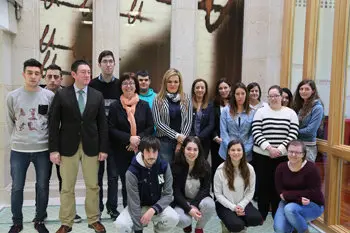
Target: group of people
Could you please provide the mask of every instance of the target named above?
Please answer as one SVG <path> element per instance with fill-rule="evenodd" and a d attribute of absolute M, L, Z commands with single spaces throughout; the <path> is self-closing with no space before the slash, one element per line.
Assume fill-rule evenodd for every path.
<path fill-rule="evenodd" d="M 98 233 L 107 232 L 100 220 L 104 209 L 103 196 L 103 177 L 106 166 L 108 184 L 106 210 L 114 221 L 118 232 L 141 232 L 153 220 L 155 232 L 167 232 L 178 225 L 185 232 L 192 232 L 192 219 L 196 220 L 195 233 L 202 233 L 205 225 L 216 212 L 224 227 L 231 232 L 244 232 L 246 227 L 262 225 L 271 207 L 275 232 L 308 232 L 307 222 L 316 218 L 322 214 L 324 201 L 321 191 L 321 179 L 314 162 L 317 154 L 316 135 L 323 118 L 323 105 L 318 95 L 315 83 L 311 80 L 302 81 L 298 86 L 293 100 L 291 92 L 276 85 L 270 87 L 268 91 L 268 103 L 262 102 L 260 85 L 254 82 L 246 86 L 242 83 L 232 85 L 224 78 L 216 82 L 214 102 L 209 100 L 208 85 L 204 79 L 197 79 L 193 82 L 190 95 L 184 94 L 183 77 L 178 70 L 171 68 L 165 72 L 159 92 L 155 93 L 150 87 L 151 77 L 145 70 L 134 73 L 123 73 L 119 78 L 112 76 L 116 63 L 112 52 L 107 50 L 100 53 L 97 61 L 102 73 L 92 80 L 89 64 L 83 60 L 76 60 L 71 67 L 71 75 L 75 81 L 73 85 L 65 88 L 61 87 L 62 75 L 61 67 L 53 64 L 48 67 L 45 74 L 46 86 L 40 87 L 42 65 L 34 59 L 25 60 L 23 70 L 24 86 L 9 93 L 7 97 L 7 122 L 11 138 L 11 175 L 12 179 L 11 206 L 13 224 L 9 233 L 21 232 L 23 228 L 23 193 L 28 165 L 33 162 L 36 173 L 36 213 L 33 227 L 40 233 L 49 232 L 45 226 L 52 164 L 56 164 L 61 203 L 59 217 L 62 224 L 57 233 L 71 232 L 73 223 L 81 220 L 75 210 L 75 185 L 80 163 L 82 168 L 86 188 L 85 209 L 89 228 Z M 119 176 L 122 184 L 123 211 L 118 213 L 118 180 Z M 258 205 L 257 210 L 251 202 L 255 195 Z M 209 152 L 212 159 L 208 163 Z M 213 187 L 214 196 L 210 195 Z"/>

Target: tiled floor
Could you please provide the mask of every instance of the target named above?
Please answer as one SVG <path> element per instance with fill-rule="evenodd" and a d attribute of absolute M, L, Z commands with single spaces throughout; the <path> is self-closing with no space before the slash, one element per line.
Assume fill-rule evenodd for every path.
<path fill-rule="evenodd" d="M 51 233 L 56 232 L 60 225 L 60 223 L 58 220 L 59 206 L 48 206 L 48 212 L 47 227 Z M 88 228 L 84 208 L 82 205 L 77 205 L 77 213 L 83 218 L 82 222 L 74 225 L 72 233 L 93 233 L 93 230 Z M 23 233 L 34 233 L 36 232 L 33 227 L 31 221 L 34 216 L 35 207 L 23 207 L 24 222 L 24 226 Z M 8 207 L 0 210 L 0 233 L 7 233 L 11 224 L 11 209 Z M 273 221 L 270 215 L 262 226 L 248 228 L 248 233 L 273 233 L 272 222 Z M 219 220 L 215 215 L 205 227 L 205 233 L 221 233 L 221 227 L 219 223 Z M 102 222 L 105 226 L 108 233 L 116 232 L 112 221 L 104 211 L 102 218 Z M 147 233 L 153 233 L 152 225 L 144 232 Z M 177 228 L 172 232 L 168 233 L 179 233 L 183 232 L 181 229 Z M 318 231 L 310 226 L 310 232 L 314 233 L 318 233 Z"/>

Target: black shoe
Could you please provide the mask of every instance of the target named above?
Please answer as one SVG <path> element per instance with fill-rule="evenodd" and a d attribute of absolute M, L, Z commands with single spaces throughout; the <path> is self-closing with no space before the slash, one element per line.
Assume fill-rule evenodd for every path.
<path fill-rule="evenodd" d="M 113 210 L 108 210 L 107 213 L 108 214 L 110 215 L 112 220 L 116 220 L 116 219 L 120 214 L 117 210 L 111 211 Z"/>
<path fill-rule="evenodd" d="M 18 233 L 22 231 L 23 227 L 23 225 L 21 224 L 13 224 L 10 229 L 8 233 Z"/>
<path fill-rule="evenodd" d="M 80 223 L 82 220 L 82 218 L 78 215 L 76 214 L 74 219 L 74 223 Z"/>
<path fill-rule="evenodd" d="M 49 232 L 44 223 L 45 222 L 35 222 L 34 224 L 34 228 L 40 233 L 49 233 Z"/>

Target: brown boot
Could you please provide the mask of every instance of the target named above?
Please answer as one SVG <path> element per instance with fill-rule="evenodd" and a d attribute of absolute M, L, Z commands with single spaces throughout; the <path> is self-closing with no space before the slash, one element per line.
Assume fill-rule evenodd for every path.
<path fill-rule="evenodd" d="M 96 233 L 106 233 L 105 227 L 102 225 L 100 221 L 98 221 L 94 223 L 88 225 L 89 228 L 94 229 Z"/>
<path fill-rule="evenodd" d="M 67 233 L 72 231 L 72 228 L 68 226 L 64 225 L 61 225 L 61 226 L 57 231 L 56 233 Z"/>

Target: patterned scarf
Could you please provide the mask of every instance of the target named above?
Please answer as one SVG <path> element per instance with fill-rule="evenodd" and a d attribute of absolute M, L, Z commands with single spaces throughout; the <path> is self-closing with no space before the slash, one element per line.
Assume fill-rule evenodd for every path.
<path fill-rule="evenodd" d="M 166 96 L 173 102 L 175 103 L 179 101 L 180 101 L 181 97 L 180 98 L 180 94 L 176 93 L 170 93 L 166 92 Z"/>

